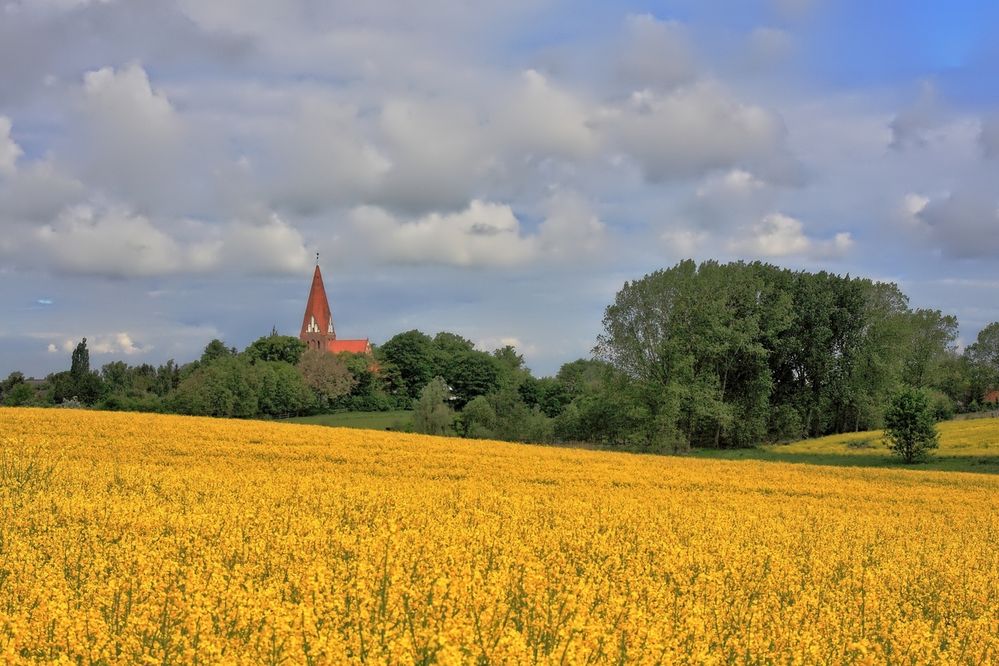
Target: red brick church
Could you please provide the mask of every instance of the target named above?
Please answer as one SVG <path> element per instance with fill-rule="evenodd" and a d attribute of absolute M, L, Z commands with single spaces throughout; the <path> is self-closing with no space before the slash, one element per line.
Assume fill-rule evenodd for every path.
<path fill-rule="evenodd" d="M 324 350 L 333 353 L 347 352 L 363 354 L 370 354 L 372 350 L 369 339 L 358 339 L 350 340 L 337 338 L 332 316 L 319 265 L 317 256 L 317 264 L 315 269 L 299 338 L 306 343 L 308 349 Z"/>

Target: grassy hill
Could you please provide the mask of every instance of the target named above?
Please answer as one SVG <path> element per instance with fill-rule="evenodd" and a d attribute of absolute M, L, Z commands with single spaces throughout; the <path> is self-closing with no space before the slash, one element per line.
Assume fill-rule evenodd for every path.
<path fill-rule="evenodd" d="M 999 476 L 667 457 L 257 421 L 70 410 L 0 409 L 0 652 L 11 662 L 150 663 L 826 663 L 998 663 L 999 551 Z M 966 432 L 968 448 L 950 427 L 950 450 L 978 450 L 982 436 Z"/>
<path fill-rule="evenodd" d="M 880 431 L 853 433 L 806 440 L 790 444 L 770 445 L 738 450 L 698 450 L 693 455 L 702 458 L 733 460 L 756 460 L 841 466 L 886 467 L 905 469 L 999 473 L 999 418 L 950 421 L 939 424 L 940 446 L 929 463 L 907 466 L 890 454 Z"/>

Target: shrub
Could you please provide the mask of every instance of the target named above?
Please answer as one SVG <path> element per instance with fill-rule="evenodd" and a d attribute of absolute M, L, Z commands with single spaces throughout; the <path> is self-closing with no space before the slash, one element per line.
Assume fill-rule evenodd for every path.
<path fill-rule="evenodd" d="M 938 436 L 933 413 L 928 396 L 923 392 L 917 389 L 906 387 L 893 396 L 885 415 L 885 433 L 891 450 L 908 464 L 925 461 L 928 457 L 930 451 L 938 447 Z"/>
<path fill-rule="evenodd" d="M 448 403 L 450 393 L 444 381 L 438 377 L 433 380 L 423 388 L 414 406 L 413 423 L 415 432 L 432 435 L 445 435 L 451 433 L 454 420 L 454 413 Z"/>

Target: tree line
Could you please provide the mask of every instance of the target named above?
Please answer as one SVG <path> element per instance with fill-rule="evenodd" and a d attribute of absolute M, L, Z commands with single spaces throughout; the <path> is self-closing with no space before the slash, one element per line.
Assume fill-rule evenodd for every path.
<path fill-rule="evenodd" d="M 891 397 L 907 386 L 922 392 L 936 419 L 985 407 L 989 392 L 999 387 L 999 322 L 983 328 L 976 342 L 958 351 L 956 318 L 936 310 L 912 309 L 898 285 L 822 272 L 795 271 L 763 263 L 683 262 L 624 285 L 607 308 L 592 357 L 567 363 L 552 377 L 535 377 L 513 346 L 486 352 L 456 333 L 402 332 L 374 349 L 373 356 L 307 351 L 299 339 L 271 333 L 240 351 L 214 339 L 199 358 L 191 363 L 130 366 L 118 360 L 91 371 L 85 340 L 73 351 L 70 370 L 49 375 L 41 385 L 29 385 L 19 372 L 0 382 L 0 398 L 6 404 L 77 404 L 107 409 L 172 412 L 227 417 L 279 417 L 326 412 L 413 409 L 413 427 L 422 432 L 523 441 L 575 441 L 653 450 L 684 450 L 690 447 L 737 447 L 882 427 Z"/>

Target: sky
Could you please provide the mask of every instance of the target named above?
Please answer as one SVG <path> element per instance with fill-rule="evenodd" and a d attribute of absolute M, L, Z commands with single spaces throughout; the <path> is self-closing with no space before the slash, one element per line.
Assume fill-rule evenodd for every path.
<path fill-rule="evenodd" d="M 297 336 L 318 251 L 339 336 L 382 342 L 402 330 L 454 331 L 487 350 L 513 343 L 538 375 L 554 373 L 563 362 L 590 355 L 605 309 L 623 283 L 684 259 L 751 260 L 897 282 L 914 306 L 957 315 L 963 345 L 999 315 L 999 4 L 984 1 L 722 0 L 622 1 L 498 0 L 322 0 L 0 0 L 0 377 L 16 369 L 34 377 L 68 368 L 73 345 L 86 336 L 93 365 L 193 360 L 215 336 L 240 349 L 273 329 Z"/>

